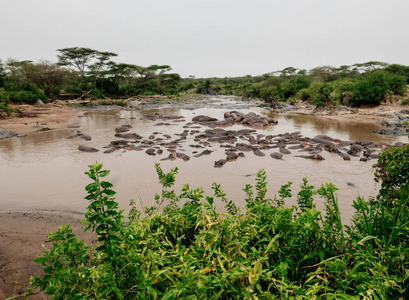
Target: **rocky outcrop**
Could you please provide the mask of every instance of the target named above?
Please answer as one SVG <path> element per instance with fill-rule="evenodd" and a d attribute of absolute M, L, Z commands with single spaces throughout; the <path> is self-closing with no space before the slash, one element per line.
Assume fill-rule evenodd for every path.
<path fill-rule="evenodd" d="M 404 127 L 405 123 L 407 123 L 409 120 L 409 115 L 404 113 L 394 113 L 390 118 L 382 120 L 381 125 L 389 127 Z"/>
<path fill-rule="evenodd" d="M 398 136 L 404 136 L 408 134 L 406 131 L 401 128 L 396 127 L 392 129 L 379 129 L 372 132 L 385 135 Z"/>
<path fill-rule="evenodd" d="M 0 131 L 0 140 L 3 139 L 10 138 L 18 135 L 18 134 L 12 131 L 8 130 L 3 130 L 5 131 Z"/>

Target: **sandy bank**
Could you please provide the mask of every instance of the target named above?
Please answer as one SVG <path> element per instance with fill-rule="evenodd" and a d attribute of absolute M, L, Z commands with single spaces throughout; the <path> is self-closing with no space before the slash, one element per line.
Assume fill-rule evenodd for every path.
<path fill-rule="evenodd" d="M 81 228 L 82 225 L 78 223 L 82 219 L 82 215 L 72 214 L 52 211 L 44 211 L 40 212 L 0 212 L 0 299 L 5 299 L 23 292 L 30 287 L 29 278 L 33 275 L 38 275 L 43 274 L 43 269 L 42 265 L 35 263 L 34 259 L 42 253 L 42 245 L 48 245 L 47 240 L 47 233 L 54 232 L 63 223 L 70 224 L 74 234 L 78 235 L 83 239 L 89 243 L 92 239 L 92 234 L 88 232 L 85 235 Z M 29 299 L 43 299 L 47 298 L 45 294 L 37 290 L 33 290 L 33 293 Z"/>

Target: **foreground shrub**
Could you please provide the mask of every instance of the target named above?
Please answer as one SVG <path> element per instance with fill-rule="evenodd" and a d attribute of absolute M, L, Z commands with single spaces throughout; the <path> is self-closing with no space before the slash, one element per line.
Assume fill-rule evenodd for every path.
<path fill-rule="evenodd" d="M 113 197 L 115 193 L 111 183 L 101 180 L 110 173 L 102 169 L 102 164 L 95 163 L 86 174 L 94 181 L 86 187 L 89 203 L 83 224 L 85 230 L 91 230 L 97 234 L 97 244 L 89 247 L 73 235 L 69 225 L 63 225 L 55 234 L 49 233 L 48 240 L 52 243 L 35 261 L 44 265 L 45 276 L 33 277 L 30 283 L 59 299 L 303 299 L 397 299 L 406 295 L 408 286 L 409 268 L 406 258 L 409 254 L 405 239 L 408 228 L 406 211 L 386 212 L 387 220 L 397 220 L 389 231 L 379 231 L 379 214 L 383 213 L 382 203 L 358 198 L 354 204 L 356 212 L 351 226 L 343 226 L 335 193 L 336 187 L 329 183 L 316 189 L 304 179 L 297 197 L 297 206 L 285 207 L 285 200 L 292 196 L 290 182 L 282 186 L 277 196 L 273 199 L 266 198 L 267 186 L 265 171 L 261 169 L 257 175 L 255 187 L 248 184 L 244 189 L 246 205 L 242 210 L 228 199 L 219 184 L 212 184 L 213 196 L 205 196 L 202 188 L 191 189 L 189 185 L 184 185 L 179 195 L 172 189 L 178 169 L 165 173 L 157 163 L 156 168 L 162 188 L 161 195 L 155 195 L 156 205 L 139 212 L 132 200 L 130 212 L 126 219 Z M 324 201 L 324 214 L 317 210 L 314 203 L 317 195 Z M 225 204 L 225 213 L 217 211 L 214 206 L 215 197 Z M 402 206 L 407 204 L 407 194 L 402 194 Z"/>

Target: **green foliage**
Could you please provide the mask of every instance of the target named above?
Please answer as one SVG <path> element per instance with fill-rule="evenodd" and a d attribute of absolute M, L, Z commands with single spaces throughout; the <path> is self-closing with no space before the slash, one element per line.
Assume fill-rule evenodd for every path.
<path fill-rule="evenodd" d="M 402 147 L 392 147 L 380 153 L 377 163 L 374 165 L 375 171 L 375 179 L 377 182 L 381 182 L 381 188 L 379 192 L 380 196 L 392 199 L 399 197 L 402 189 L 409 185 L 409 145 Z"/>
<path fill-rule="evenodd" d="M 388 77 L 389 90 L 394 94 L 403 96 L 404 95 L 406 94 L 407 90 L 407 79 L 403 76 L 395 74 L 390 74 Z"/>
<path fill-rule="evenodd" d="M 97 234 L 97 244 L 89 247 L 73 235 L 69 225 L 64 225 L 53 234 L 47 235 L 51 244 L 35 261 L 44 265 L 45 275 L 31 278 L 32 285 L 59 299 L 288 299 L 392 299 L 405 298 L 409 282 L 409 264 L 406 258 L 409 254 L 408 229 L 408 188 L 399 189 L 401 196 L 394 209 L 383 206 L 384 202 L 374 200 L 366 201 L 358 196 L 353 206 L 356 210 L 351 226 L 343 226 L 335 193 L 337 189 L 330 182 L 316 189 L 304 178 L 297 196 L 298 207 L 284 207 L 285 200 L 291 196 L 290 181 L 279 189 L 279 199 L 267 198 L 267 184 L 265 170 L 260 170 L 257 175 L 255 187 L 248 184 L 245 188 L 246 205 L 241 212 L 233 202 L 229 201 L 219 185 L 213 183 L 214 196 L 205 196 L 202 188 L 191 189 L 186 183 L 179 195 L 172 189 L 179 169 L 175 168 L 168 173 L 164 172 L 159 164 L 155 166 L 162 189 L 161 195 L 155 195 L 157 205 L 146 209 L 144 218 L 135 208 L 135 202 L 131 201 L 131 209 L 126 222 L 113 197 L 115 193 L 111 183 L 101 180 L 110 173 L 102 169 L 102 165 L 97 163 L 90 166 L 87 175 L 93 182 L 86 186 L 89 204 L 83 225 Z M 214 206 L 214 198 L 220 198 L 225 205 L 226 213 L 218 212 Z M 314 195 L 318 195 L 324 200 L 324 214 L 316 209 Z"/>
<path fill-rule="evenodd" d="M 17 103 L 26 103 L 33 104 L 37 102 L 39 100 L 45 100 L 47 99 L 44 94 L 41 93 L 37 91 L 27 91 L 24 90 L 20 91 L 13 91 L 8 94 L 8 97 L 10 101 Z"/>
<path fill-rule="evenodd" d="M 363 79 L 356 82 L 353 90 L 351 100 L 350 102 L 352 106 L 369 105 L 379 105 L 384 98 L 389 89 L 388 79 L 386 74 L 383 72 L 373 72 L 363 78 Z"/>

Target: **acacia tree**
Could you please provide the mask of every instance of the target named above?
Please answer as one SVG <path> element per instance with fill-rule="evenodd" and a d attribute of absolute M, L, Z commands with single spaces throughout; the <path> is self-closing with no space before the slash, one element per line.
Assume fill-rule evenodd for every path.
<path fill-rule="evenodd" d="M 128 93 L 129 95 L 132 82 L 134 78 L 142 73 L 143 68 L 139 66 L 131 64 L 119 63 L 120 64 L 113 63 L 110 65 L 110 69 L 106 72 L 109 74 L 113 77 L 116 85 L 118 85 L 120 80 L 126 81 Z"/>
<path fill-rule="evenodd" d="M 95 53 L 96 62 L 90 65 L 88 65 L 88 67 L 90 71 L 89 73 L 94 77 L 94 85 L 96 85 L 97 79 L 103 77 L 106 72 L 114 62 L 110 61 L 111 57 L 119 56 L 115 53 L 111 52 L 101 52 L 97 51 L 96 55 Z"/>
<path fill-rule="evenodd" d="M 75 47 L 59 49 L 56 50 L 60 52 L 60 55 L 57 55 L 58 60 L 58 65 L 65 66 L 72 68 L 73 66 L 79 72 L 85 84 L 86 83 L 85 72 L 87 65 L 96 55 L 98 51 L 89 48 Z"/>
<path fill-rule="evenodd" d="M 151 65 L 145 69 L 151 74 L 148 75 L 153 75 L 154 78 L 156 76 L 162 74 L 171 70 L 173 69 L 168 65 Z"/>
<path fill-rule="evenodd" d="M 62 66 L 66 66 L 78 70 L 85 84 L 86 82 L 86 73 L 87 69 L 91 71 L 91 73 L 94 77 L 94 85 L 98 77 L 102 75 L 102 70 L 108 66 L 111 57 L 117 56 L 117 53 L 107 52 L 100 52 L 100 51 L 88 48 L 76 47 L 69 48 L 57 49 L 60 53 L 60 55 L 57 55 L 59 61 L 58 64 Z M 95 63 L 92 59 L 96 59 Z"/>

